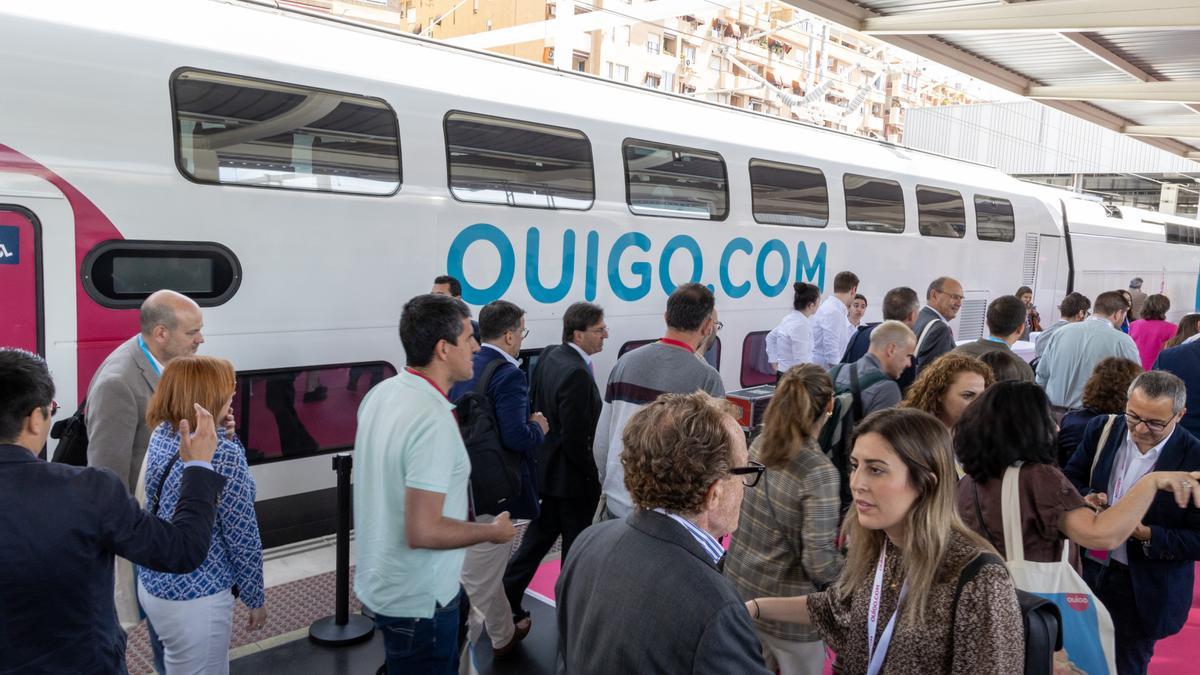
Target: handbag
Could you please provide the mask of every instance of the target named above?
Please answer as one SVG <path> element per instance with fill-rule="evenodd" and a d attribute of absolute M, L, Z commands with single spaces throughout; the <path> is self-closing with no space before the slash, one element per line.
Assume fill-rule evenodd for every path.
<path fill-rule="evenodd" d="M 1063 649 L 1055 655 L 1055 673 L 1085 673 L 1089 675 L 1116 675 L 1114 633 L 1110 615 L 1088 586 L 1069 563 L 1070 544 L 1064 540 L 1062 560 L 1054 562 L 1032 562 L 1024 559 L 1024 547 L 1021 529 L 1021 508 L 1019 498 L 1019 476 L 1020 464 L 1007 468 L 1003 478 L 1001 503 L 1007 566 L 1017 588 L 1044 598 L 1058 606 L 1062 619 Z"/>

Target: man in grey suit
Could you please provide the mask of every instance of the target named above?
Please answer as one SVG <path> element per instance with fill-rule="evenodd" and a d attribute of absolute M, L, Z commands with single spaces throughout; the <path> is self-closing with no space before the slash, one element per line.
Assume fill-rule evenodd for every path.
<path fill-rule="evenodd" d="M 917 347 L 916 356 L 919 372 L 943 354 L 955 349 L 955 341 L 949 322 L 955 319 L 962 305 L 964 297 L 962 285 L 955 279 L 948 277 L 938 277 L 927 288 L 927 304 L 921 311 L 912 329 L 917 338 Z"/>
<path fill-rule="evenodd" d="M 161 290 L 149 295 L 140 308 L 140 333 L 124 342 L 106 358 L 92 378 L 87 396 L 85 416 L 88 435 L 88 466 L 112 469 L 131 494 L 135 488 L 151 432 L 144 422 L 148 402 L 157 385 L 164 364 L 177 357 L 194 354 L 204 341 L 202 333 L 203 319 L 199 306 L 190 298 L 170 290 Z"/>
<path fill-rule="evenodd" d="M 700 391 L 690 394 L 663 394 L 633 415 L 622 431 L 624 480 L 635 508 L 627 517 L 595 524 L 580 534 L 567 558 L 557 586 L 557 614 L 562 671 L 575 675 L 606 675 L 614 673 L 767 674 L 751 619 L 731 582 L 720 573 L 723 550 L 717 538 L 736 530 L 744 488 L 756 484 L 764 467 L 750 464 L 744 436 L 725 402 Z"/>

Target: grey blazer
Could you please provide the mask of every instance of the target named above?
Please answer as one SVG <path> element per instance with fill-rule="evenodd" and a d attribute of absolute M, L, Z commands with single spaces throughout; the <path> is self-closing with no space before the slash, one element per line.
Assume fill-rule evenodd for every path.
<path fill-rule="evenodd" d="M 560 670 L 571 675 L 611 675 L 615 673 L 682 673 L 721 675 L 766 675 L 760 644 L 749 615 L 733 584 L 725 578 L 691 534 L 672 518 L 653 511 L 636 510 L 624 519 L 606 521 L 587 528 L 574 543 L 556 587 Z"/>
<path fill-rule="evenodd" d="M 130 493 L 135 488 L 152 430 L 147 428 L 144 420 L 149 401 L 158 383 L 159 377 L 152 365 L 140 348 L 135 336 L 122 344 L 107 357 L 92 378 L 87 395 L 85 416 L 88 435 L 88 466 L 112 469 Z"/>
<path fill-rule="evenodd" d="M 955 349 L 955 341 L 949 325 L 938 317 L 938 315 L 932 308 L 925 306 L 921 310 L 913 327 L 913 331 L 919 342 L 916 354 L 919 372 L 943 354 Z M 920 338 L 925 328 L 932 321 L 936 321 L 922 342 Z"/>

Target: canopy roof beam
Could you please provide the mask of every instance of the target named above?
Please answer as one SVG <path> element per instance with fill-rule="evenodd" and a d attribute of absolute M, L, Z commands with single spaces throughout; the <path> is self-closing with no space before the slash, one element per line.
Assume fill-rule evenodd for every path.
<path fill-rule="evenodd" d="M 1093 101 L 1118 101 L 1200 103 L 1200 81 L 1154 81 L 1146 82 L 1107 84 L 1036 86 L 1029 86 L 1024 93 L 1028 98 L 1037 99 Z"/>
<path fill-rule="evenodd" d="M 892 16 L 877 16 L 864 19 L 858 31 L 879 35 L 915 34 L 924 35 L 962 33 L 1015 32 L 1085 32 L 1109 30 L 1187 30 L 1200 28 L 1200 5 L 1193 0 L 1141 0 L 1133 4 L 1127 0 L 1039 0 L 1041 1 L 956 9 L 906 13 Z"/>

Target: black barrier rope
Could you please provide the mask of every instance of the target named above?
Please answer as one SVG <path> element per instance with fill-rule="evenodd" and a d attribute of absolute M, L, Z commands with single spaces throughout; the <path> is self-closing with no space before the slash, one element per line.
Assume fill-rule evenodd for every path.
<path fill-rule="evenodd" d="M 367 640 L 373 635 L 374 622 L 361 614 L 349 615 L 349 543 L 351 508 L 351 482 L 352 456 L 348 454 L 338 454 L 333 457 L 333 470 L 337 472 L 337 506 L 336 569 L 335 580 L 336 588 L 335 615 L 325 617 L 316 621 L 310 626 L 309 639 L 324 646 L 347 646 Z"/>

